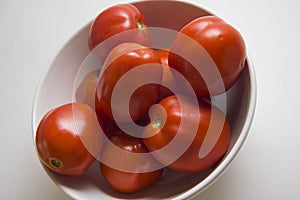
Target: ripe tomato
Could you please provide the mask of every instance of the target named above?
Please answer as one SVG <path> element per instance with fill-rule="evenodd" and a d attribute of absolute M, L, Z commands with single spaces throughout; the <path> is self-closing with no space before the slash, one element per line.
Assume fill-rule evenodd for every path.
<path fill-rule="evenodd" d="M 146 27 L 146 22 L 144 17 L 140 11 L 133 5 L 129 4 L 120 4 L 112 6 L 106 9 L 97 16 L 92 24 L 90 28 L 88 43 L 90 50 L 94 49 L 96 46 L 109 38 L 118 34 L 123 33 L 124 34 L 120 35 L 112 41 L 107 43 L 105 51 L 108 53 L 115 46 L 121 43 L 126 42 L 134 42 L 142 44 L 147 45 L 151 44 L 151 38 Z"/>
<path fill-rule="evenodd" d="M 167 88 L 169 87 L 175 84 L 176 84 L 175 80 L 170 70 L 168 63 L 169 50 L 167 49 L 161 49 L 156 51 L 161 60 L 162 65 L 163 67 L 163 71 L 162 84 L 160 88 L 159 94 L 159 98 L 158 99 L 160 100 L 164 98 L 173 94 L 171 90 Z"/>
<path fill-rule="evenodd" d="M 159 85 L 154 83 L 161 83 L 162 75 L 160 60 L 155 51 L 150 48 L 134 43 L 123 43 L 114 48 L 109 55 L 104 64 L 102 73 L 100 73 L 100 78 L 96 90 L 95 104 L 96 112 L 98 113 L 102 112 L 119 122 L 130 122 L 131 120 L 136 121 L 142 118 L 148 111 L 148 110 L 157 100 L 159 92 Z M 151 81 L 148 83 L 144 84 L 146 81 Z M 114 94 L 116 98 L 112 98 Z"/>
<path fill-rule="evenodd" d="M 100 169 L 103 176 L 106 181 L 114 190 L 125 193 L 129 193 L 136 192 L 152 185 L 158 181 L 162 174 L 164 168 L 160 168 L 153 170 L 150 168 L 159 163 L 152 157 L 143 143 L 142 138 L 137 138 L 127 135 L 123 132 L 118 132 L 109 138 L 112 143 L 106 143 L 103 148 L 101 155 Z M 143 154 L 148 152 L 147 156 L 142 156 L 144 155 L 137 156 L 137 154 Z"/>
<path fill-rule="evenodd" d="M 99 75 L 99 70 L 96 70 L 91 72 L 86 75 L 81 83 L 78 87 L 76 91 L 76 101 L 79 102 L 85 103 L 91 106 L 91 108 L 95 108 L 94 107 L 95 100 L 94 102 L 95 96 L 95 92 L 98 81 Z"/>
<path fill-rule="evenodd" d="M 39 124 L 36 135 L 36 145 L 39 157 L 43 164 L 53 171 L 54 171 L 62 175 L 75 176 L 84 173 L 94 160 L 99 153 L 102 146 L 103 137 L 100 132 L 98 122 L 95 113 L 88 105 L 81 103 L 68 103 L 55 108 L 48 112 L 42 119 Z"/>
<path fill-rule="evenodd" d="M 224 114 L 218 109 L 211 104 L 203 100 L 199 99 L 198 102 L 199 105 L 195 104 L 187 97 L 182 96 L 180 102 L 178 99 L 179 95 L 175 96 L 174 95 L 166 98 L 159 102 L 159 105 L 163 107 L 163 109 L 160 107 L 154 108 L 150 114 L 152 121 L 145 129 L 144 134 L 144 142 L 146 146 L 156 159 L 165 165 L 175 170 L 185 172 L 200 172 L 208 169 L 218 162 L 218 161 L 226 152 L 229 144 L 230 134 L 230 126 Z M 171 142 L 175 142 L 175 146 L 171 147 Z M 211 116 L 213 112 L 214 117 Z"/>
<path fill-rule="evenodd" d="M 171 52 L 169 56 L 169 65 L 185 76 L 192 86 L 197 96 L 202 97 L 208 97 L 220 94 L 229 89 L 235 82 L 243 68 L 244 68 L 246 56 L 245 43 L 240 33 L 230 25 L 221 19 L 215 16 L 205 16 L 196 19 L 187 24 L 180 30 L 180 34 L 176 38 L 171 48 Z M 194 43 L 189 40 L 193 39 Z M 201 49 L 198 45 L 202 45 Z"/>
<path fill-rule="evenodd" d="M 165 67 L 169 66 L 168 65 L 168 61 L 169 49 L 159 49 L 157 50 L 156 51 L 156 52 L 159 56 L 161 60 L 162 65 Z"/>
<path fill-rule="evenodd" d="M 97 114 L 97 117 L 99 121 L 99 123 L 103 131 L 106 136 L 106 137 L 110 137 L 113 133 L 119 131 L 120 129 L 114 120 L 112 119 L 100 110 L 99 110 Z"/>

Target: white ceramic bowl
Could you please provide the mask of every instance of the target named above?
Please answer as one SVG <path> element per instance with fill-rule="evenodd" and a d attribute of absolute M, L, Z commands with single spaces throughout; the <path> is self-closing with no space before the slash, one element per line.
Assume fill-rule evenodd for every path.
<path fill-rule="evenodd" d="M 56 184 L 71 197 L 75 199 L 111 199 L 115 198 L 130 199 L 134 198 L 157 199 L 167 198 L 170 199 L 186 199 L 201 192 L 220 176 L 229 165 L 243 144 L 247 136 L 253 118 L 256 102 L 256 83 L 254 70 L 248 54 L 245 68 L 234 86 L 226 93 L 226 113 L 232 126 L 232 132 L 229 150 L 216 167 L 212 170 L 201 173 L 180 173 L 170 170 L 166 170 L 162 178 L 158 183 L 151 187 L 134 194 L 121 194 L 114 191 L 105 183 L 99 171 L 97 163 L 93 164 L 89 170 L 81 176 L 77 177 L 66 177 L 60 176 L 43 167 L 47 173 Z M 87 41 L 90 24 L 89 23 L 73 36 L 61 50 L 56 57 L 46 72 L 44 77 L 41 82 L 37 91 L 33 111 L 33 137 L 35 137 L 36 130 L 39 122 L 45 113 L 52 108 L 65 103 L 71 102 L 73 98 L 73 89 L 76 75 L 83 61 L 89 53 Z M 178 31 L 181 27 L 193 19 L 200 16 L 213 14 L 200 6 L 179 1 L 154 1 L 146 1 L 134 2 L 133 4 L 138 7 L 145 16 L 149 27 L 161 27 L 176 30 Z M 218 96 L 213 100 L 218 104 Z"/>

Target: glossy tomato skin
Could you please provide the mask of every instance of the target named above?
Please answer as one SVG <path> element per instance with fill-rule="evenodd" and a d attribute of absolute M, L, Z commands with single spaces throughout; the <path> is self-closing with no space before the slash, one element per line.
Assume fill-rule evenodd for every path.
<path fill-rule="evenodd" d="M 95 103 L 96 112 L 99 113 L 103 112 L 112 119 L 119 122 L 130 122 L 131 120 L 136 121 L 142 118 L 147 113 L 149 108 L 156 102 L 159 94 L 159 84 L 150 84 L 140 85 L 146 77 L 144 76 L 150 77 L 155 82 L 160 83 L 162 78 L 162 72 L 160 60 L 155 51 L 150 48 L 134 43 L 124 43 L 115 47 L 108 56 L 103 67 L 103 72 L 100 76 L 96 90 Z M 112 97 L 113 93 L 119 95 L 118 99 L 114 98 L 117 103 L 112 103 Z M 131 94 L 130 98 L 126 97 L 131 91 L 128 91 L 134 87 L 138 88 Z M 127 74 L 127 78 L 125 83 L 121 84 L 119 82 Z M 139 70 L 137 75 L 132 73 L 126 73 L 132 70 Z M 129 109 L 130 117 L 124 108 L 124 107 Z M 115 116 L 113 116 L 112 110 L 115 110 Z M 119 83 L 119 90 L 115 85 Z M 126 102 L 126 98 L 129 102 L 129 106 Z M 143 67 L 147 64 L 147 69 Z"/>
<path fill-rule="evenodd" d="M 160 88 L 159 94 L 159 98 L 158 99 L 160 100 L 168 96 L 170 96 L 173 94 L 171 90 L 169 88 L 176 84 L 176 82 L 173 75 L 172 74 L 169 67 L 168 60 L 169 53 L 169 49 L 160 49 L 156 51 L 161 60 L 162 65 L 163 67 L 163 71 L 162 84 Z"/>
<path fill-rule="evenodd" d="M 156 50 L 156 52 L 160 58 L 161 60 L 162 65 L 164 66 L 168 66 L 168 61 L 169 49 L 160 49 Z"/>
<path fill-rule="evenodd" d="M 172 46 L 169 58 L 169 65 L 177 70 L 185 76 L 189 81 L 198 97 L 208 97 L 220 94 L 226 91 L 234 84 L 245 65 L 246 54 L 245 43 L 240 33 L 232 26 L 216 16 L 205 16 L 196 19 L 184 26 L 180 31 L 180 33 Z M 208 64 L 203 64 L 204 60 L 201 56 L 202 52 L 195 51 L 195 45 L 187 45 L 187 40 L 181 34 L 185 35 L 194 40 L 196 44 L 200 44 L 205 51 L 211 58 L 215 65 L 215 66 Z M 202 77 L 188 60 L 186 57 L 197 58 L 200 59 L 194 63 L 201 65 L 208 65 L 206 66 L 202 66 L 201 71 L 202 75 L 208 71 L 208 75 L 205 75 L 206 79 Z M 215 83 L 219 81 L 217 77 L 221 77 L 225 87 L 219 86 L 215 87 Z M 188 56 L 183 57 L 176 54 L 177 50 Z M 211 68 L 217 68 L 218 76 Z"/>
<path fill-rule="evenodd" d="M 95 93 L 96 88 L 99 77 L 99 70 L 94 70 L 86 75 L 81 83 L 78 87 L 76 91 L 76 101 L 88 104 L 91 108 L 94 108 L 94 103 L 95 103 L 94 99 Z"/>
<path fill-rule="evenodd" d="M 128 135 L 120 131 L 113 134 L 110 138 L 111 143 L 106 143 L 102 151 L 101 155 L 100 170 L 104 178 L 109 185 L 115 190 L 119 192 L 126 193 L 131 193 L 139 191 L 156 183 L 160 178 L 163 172 L 163 167 L 152 171 L 150 168 L 153 164 L 157 162 L 152 156 L 145 159 L 144 160 L 126 153 L 126 152 L 137 153 L 148 153 L 147 149 L 143 143 L 142 139 L 133 137 Z M 122 165 L 126 165 L 129 167 L 125 170 L 120 170 L 116 168 Z M 142 169 L 146 171 L 144 172 L 135 173 L 134 171 Z M 124 151 L 115 151 L 114 148 L 118 148 Z M 104 163 L 109 163 L 117 167 L 109 166 Z"/>
<path fill-rule="evenodd" d="M 174 170 L 182 172 L 200 172 L 208 169 L 215 165 L 225 153 L 228 149 L 230 137 L 230 125 L 224 114 L 218 109 L 208 102 L 200 99 L 198 100 L 199 105 L 193 104 L 188 98 L 183 97 L 180 104 L 178 99 L 174 95 L 166 98 L 158 103 L 165 109 L 165 114 L 162 112 L 154 110 L 152 114 L 152 122 L 145 128 L 144 135 L 144 142 L 149 151 L 153 153 L 154 157 L 162 163 Z M 178 133 L 180 124 L 183 119 L 185 120 L 185 125 L 183 125 L 181 135 L 177 144 L 176 150 L 182 151 L 179 158 L 174 156 L 172 151 L 167 155 L 164 153 L 160 153 L 158 150 L 168 145 L 175 137 Z M 210 138 L 217 139 L 210 152 L 203 157 L 199 157 L 200 148 L 204 145 L 204 139 L 208 134 L 210 134 Z M 190 139 L 191 143 L 187 149 L 180 150 L 182 141 L 189 141 Z M 196 126 L 197 130 L 194 138 L 192 138 L 192 127 Z M 212 109 L 214 109 L 215 114 L 214 121 L 211 120 Z M 209 126 L 213 129 L 218 131 L 207 132 Z M 222 122 L 225 123 L 217 130 L 216 124 L 220 125 Z M 168 163 L 170 157 L 174 157 L 174 158 L 173 162 Z M 198 116 L 195 112 L 198 108 L 200 115 Z M 181 109 L 181 105 L 185 105 L 185 110 Z M 165 122 L 158 125 L 157 121 Z M 199 118 L 198 122 L 194 119 Z"/>
<path fill-rule="evenodd" d="M 140 43 L 145 45 L 151 43 L 151 38 L 146 27 L 146 22 L 144 17 L 140 11 L 133 5 L 129 4 L 119 4 L 110 7 L 101 12 L 95 19 L 90 28 L 89 39 L 89 46 L 90 50 L 94 49 L 97 45 L 109 38 L 123 32 L 131 30 L 130 33 L 118 38 L 114 46 L 123 42 L 135 42 Z"/>
<path fill-rule="evenodd" d="M 117 123 L 110 117 L 100 110 L 99 111 L 97 114 L 97 117 L 102 130 L 106 136 L 107 137 L 109 137 L 113 135 L 113 133 L 120 131 L 120 128 L 119 128 Z"/>
<path fill-rule="evenodd" d="M 100 153 L 100 148 L 101 150 L 103 140 L 95 113 L 88 105 L 81 103 L 69 103 L 57 107 L 48 112 L 41 120 L 38 127 L 35 140 L 38 153 L 41 162 L 51 170 L 62 175 L 73 176 L 77 176 L 85 172 L 88 168 L 95 160 L 95 156 Z"/>

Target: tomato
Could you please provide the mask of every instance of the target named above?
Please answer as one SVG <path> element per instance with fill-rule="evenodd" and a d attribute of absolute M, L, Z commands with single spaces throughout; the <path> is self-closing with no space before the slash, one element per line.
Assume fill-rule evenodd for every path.
<path fill-rule="evenodd" d="M 99 123 L 104 133 L 107 137 L 109 137 L 115 132 L 120 130 L 120 129 L 114 120 L 112 119 L 103 112 L 100 110 L 99 112 L 98 110 L 97 117 L 99 121 Z"/>
<path fill-rule="evenodd" d="M 85 172 L 90 165 L 95 161 L 95 158 L 100 152 L 102 145 L 103 138 L 99 128 L 98 122 L 94 111 L 87 105 L 82 103 L 69 103 L 57 107 L 49 111 L 41 120 L 38 127 L 35 140 L 38 153 L 41 162 L 51 170 L 62 175 L 77 176 Z"/>
<path fill-rule="evenodd" d="M 90 28 L 89 37 L 88 42 L 90 50 L 94 49 L 98 45 L 109 38 L 118 34 L 123 33 L 124 34 L 120 35 L 112 41 L 106 44 L 106 54 L 115 46 L 121 43 L 126 42 L 134 42 L 142 44 L 147 45 L 151 44 L 151 38 L 146 27 L 146 22 L 144 17 L 140 11 L 133 5 L 129 4 L 119 4 L 110 7 L 101 12 L 95 19 L 92 24 Z"/>
<path fill-rule="evenodd" d="M 230 125 L 224 114 L 217 108 L 205 100 L 199 99 L 198 102 L 192 102 L 188 96 L 173 95 L 166 98 L 159 102 L 160 107 L 154 108 L 150 114 L 152 122 L 144 129 L 144 142 L 149 151 L 153 154 L 155 158 L 165 165 L 172 169 L 183 172 L 200 172 L 208 169 L 216 164 L 225 153 L 229 145 L 230 135 Z M 176 98 L 180 96 L 180 100 Z M 173 142 L 173 146 L 171 146 L 171 142 Z"/>
<path fill-rule="evenodd" d="M 95 100 L 94 102 L 95 96 L 95 92 L 98 81 L 99 75 L 99 70 L 94 70 L 86 75 L 83 80 L 78 87 L 76 91 L 76 101 L 79 102 L 85 103 L 91 106 L 91 108 L 95 108 L 94 107 Z"/>
<path fill-rule="evenodd" d="M 102 112 L 116 121 L 121 122 L 131 122 L 131 120 L 136 121 L 142 118 L 147 113 L 149 108 L 158 100 L 159 89 L 162 77 L 162 72 L 160 60 L 155 51 L 150 48 L 134 43 L 123 43 L 113 49 L 107 58 L 102 69 L 96 90 L 95 103 L 96 112 L 98 113 Z"/>
<path fill-rule="evenodd" d="M 196 19 L 184 26 L 180 31 L 171 48 L 171 52 L 169 56 L 169 65 L 185 76 L 192 86 L 197 96 L 202 97 L 208 97 L 220 94 L 226 91 L 234 84 L 245 65 L 246 53 L 244 40 L 239 32 L 233 27 L 221 19 L 215 16 L 205 16 Z M 193 42 L 189 41 L 193 38 Z M 200 44 L 202 48 L 198 46 Z"/>
<path fill-rule="evenodd" d="M 133 128 L 130 123 L 124 123 L 118 122 L 118 125 L 115 120 L 112 119 L 104 113 L 100 111 L 101 112 L 98 112 L 97 116 L 99 120 L 99 123 L 104 133 L 107 137 L 109 137 L 114 134 L 113 133 L 123 130 L 121 129 L 120 129 L 119 125 L 126 128 L 126 131 L 132 132 L 133 131 L 137 132 L 133 136 L 142 137 L 142 134 L 140 130 L 138 133 L 137 131 L 134 126 Z M 146 114 L 140 119 L 134 122 L 137 125 L 143 127 L 150 123 L 150 120 L 148 114 Z"/>
<path fill-rule="evenodd" d="M 156 50 L 156 52 L 159 56 L 161 60 L 161 62 L 164 67 L 168 67 L 168 61 L 169 49 L 160 49 Z"/>
<path fill-rule="evenodd" d="M 162 84 L 160 88 L 159 95 L 159 100 L 163 99 L 165 97 L 169 96 L 173 94 L 171 90 L 167 88 L 169 88 L 176 84 L 174 77 L 171 72 L 168 63 L 169 49 L 161 49 L 156 51 L 161 60 L 162 65 L 163 67 L 163 71 Z"/>
<path fill-rule="evenodd" d="M 160 178 L 163 172 L 163 168 L 159 168 L 154 170 L 150 167 L 156 165 L 157 161 L 152 157 L 143 143 L 142 139 L 133 137 L 128 135 L 123 132 L 118 132 L 111 136 L 110 139 L 111 143 L 106 143 L 101 153 L 100 169 L 103 176 L 106 181 L 114 190 L 125 193 L 133 193 L 150 186 L 157 182 Z M 143 153 L 149 153 L 144 157 L 139 157 L 135 154 L 140 154 Z M 122 168 L 124 169 L 117 169 Z"/>

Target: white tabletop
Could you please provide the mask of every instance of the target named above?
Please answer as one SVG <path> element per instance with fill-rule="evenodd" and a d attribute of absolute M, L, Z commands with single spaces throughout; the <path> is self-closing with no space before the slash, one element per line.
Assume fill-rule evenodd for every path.
<path fill-rule="evenodd" d="M 208 189 L 194 199 L 203 200 L 242 200 L 264 199 L 280 200 L 284 199 L 293 200 L 300 199 L 300 193 L 298 180 L 300 176 L 300 133 L 299 129 L 300 97 L 299 91 L 300 79 L 299 75 L 300 41 L 300 25 L 299 0 L 274 0 L 250 1 L 228 0 L 224 1 L 200 0 L 195 2 L 210 9 L 227 20 L 241 31 L 247 42 L 247 46 L 253 61 L 257 76 L 258 90 L 258 99 L 256 112 L 253 124 L 248 137 L 242 149 L 232 164 L 221 178 Z M 89 21 L 94 18 L 101 8 L 109 5 L 113 1 L 88 0 L 41 1 L 35 0 L 18 1 L 14 0 L 0 0 L 0 7 L 0 82 L 1 94 L 0 98 L 1 112 L 0 169 L 0 199 L 15 200 L 21 199 L 26 200 L 61 200 L 70 199 L 47 176 L 37 159 L 34 149 L 31 130 L 31 113 L 35 91 L 44 72 L 59 50 L 73 34 Z M 113 0 L 114 3 L 126 1 Z"/>

